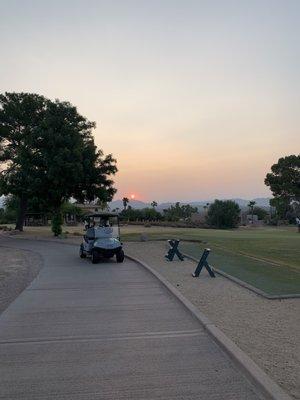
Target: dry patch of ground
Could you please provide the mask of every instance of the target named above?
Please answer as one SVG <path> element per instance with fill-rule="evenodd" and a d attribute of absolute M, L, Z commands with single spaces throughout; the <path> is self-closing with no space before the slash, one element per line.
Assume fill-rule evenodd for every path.
<path fill-rule="evenodd" d="M 10 248 L 1 246 L 1 241 L 0 244 L 0 313 L 4 311 L 8 306 L 29 284 L 36 276 L 38 273 L 42 264 L 40 256 L 31 252 L 23 250 L 10 249 Z"/>
<path fill-rule="evenodd" d="M 192 278 L 191 274 L 195 268 L 196 264 L 187 260 L 183 262 L 177 261 L 169 262 L 165 260 L 166 242 L 148 242 L 140 243 L 134 242 L 125 244 L 125 252 L 144 261 L 156 270 L 175 286 L 217 326 L 241 348 L 285 390 L 296 399 L 300 399 L 300 299 L 268 300 L 257 295 L 223 277 L 219 276 L 215 279 L 210 278 L 205 270 L 198 279 Z"/>

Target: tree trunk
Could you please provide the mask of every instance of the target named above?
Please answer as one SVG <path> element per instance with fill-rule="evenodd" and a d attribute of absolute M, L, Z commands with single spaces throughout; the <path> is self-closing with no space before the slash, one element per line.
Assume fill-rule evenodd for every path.
<path fill-rule="evenodd" d="M 28 200 L 26 196 L 24 195 L 22 195 L 20 199 L 20 203 L 18 213 L 17 220 L 15 228 L 16 230 L 23 231 L 24 222 L 27 209 Z"/>

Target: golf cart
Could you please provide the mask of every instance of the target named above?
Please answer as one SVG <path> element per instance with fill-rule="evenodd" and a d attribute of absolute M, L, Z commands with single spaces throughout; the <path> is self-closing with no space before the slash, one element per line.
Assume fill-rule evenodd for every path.
<path fill-rule="evenodd" d="M 91 256 L 92 263 L 97 263 L 102 258 L 111 258 L 115 256 L 118 263 L 122 263 L 124 260 L 124 252 L 122 248 L 122 244 L 120 241 L 120 236 L 119 219 L 118 214 L 109 212 L 103 212 L 89 215 L 85 219 L 85 228 L 86 232 L 83 238 L 83 242 L 80 246 L 79 254 L 81 258 L 86 258 L 87 256 Z"/>

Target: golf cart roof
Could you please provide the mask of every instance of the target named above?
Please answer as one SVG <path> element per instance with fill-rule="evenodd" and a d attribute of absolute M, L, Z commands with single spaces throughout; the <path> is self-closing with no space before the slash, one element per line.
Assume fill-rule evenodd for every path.
<path fill-rule="evenodd" d="M 120 215 L 118 213 L 108 212 L 99 212 L 97 213 L 86 215 L 86 218 L 101 217 L 115 217 Z"/>

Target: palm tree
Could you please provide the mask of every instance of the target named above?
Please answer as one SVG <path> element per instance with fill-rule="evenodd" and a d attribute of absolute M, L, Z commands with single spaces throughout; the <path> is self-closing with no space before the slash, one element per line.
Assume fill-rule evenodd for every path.
<path fill-rule="evenodd" d="M 251 216 L 252 221 L 252 225 L 253 225 L 254 211 L 254 207 L 256 203 L 255 201 L 251 201 L 248 203 L 249 211 L 250 212 L 252 217 Z"/>
<path fill-rule="evenodd" d="M 122 200 L 124 208 L 125 211 L 127 208 L 128 202 L 129 204 L 129 199 L 126 197 L 125 196 Z"/>
<path fill-rule="evenodd" d="M 210 203 L 205 203 L 207 204 L 203 206 L 203 208 L 205 211 L 208 210 Z"/>
<path fill-rule="evenodd" d="M 153 208 L 157 207 L 158 203 L 155 201 L 153 201 L 152 200 L 151 205 Z"/>

